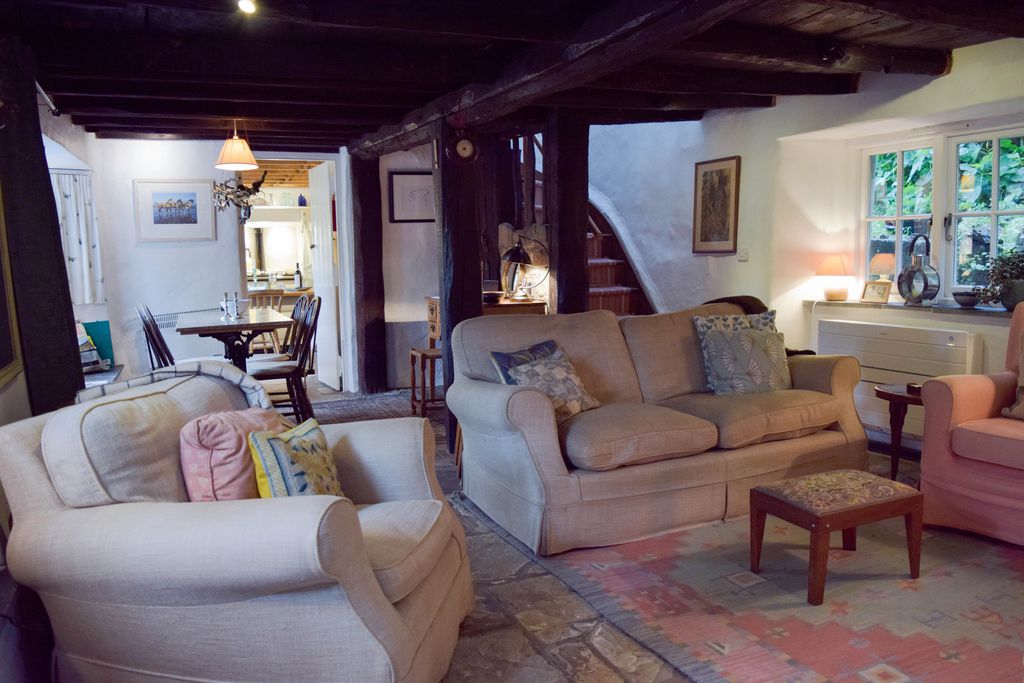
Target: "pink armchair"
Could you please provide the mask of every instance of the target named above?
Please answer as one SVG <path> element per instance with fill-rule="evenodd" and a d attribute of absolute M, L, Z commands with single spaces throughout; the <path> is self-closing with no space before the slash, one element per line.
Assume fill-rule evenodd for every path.
<path fill-rule="evenodd" d="M 1013 403 L 1018 382 L 1021 338 L 1024 333 L 1024 302 L 1016 306 L 1010 328 L 1005 372 L 987 375 L 967 375 L 939 377 L 925 383 L 922 392 L 925 413 L 921 489 L 924 494 L 924 519 L 926 523 L 973 531 L 1024 546 L 1024 421 L 1001 417 L 1000 411 Z"/>

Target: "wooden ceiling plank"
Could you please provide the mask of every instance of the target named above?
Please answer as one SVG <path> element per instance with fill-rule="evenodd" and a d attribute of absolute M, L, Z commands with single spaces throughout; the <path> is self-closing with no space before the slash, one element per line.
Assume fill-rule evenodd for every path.
<path fill-rule="evenodd" d="M 942 50 L 887 47 L 865 44 L 851 44 L 834 38 L 808 35 L 793 31 L 768 29 L 762 26 L 730 23 L 716 26 L 683 42 L 672 51 L 692 56 L 705 56 L 728 62 L 733 61 L 753 66 L 763 66 L 775 69 L 802 69 L 811 68 L 849 73 L 872 72 L 942 75 L 948 73 L 951 63 L 951 51 Z"/>
<path fill-rule="evenodd" d="M 686 73 L 627 70 L 596 80 L 589 87 L 617 90 L 682 94 L 712 93 L 762 95 L 814 95 L 847 94 L 857 91 L 859 76 L 855 74 L 820 74 L 711 70 L 693 71 Z"/>
<path fill-rule="evenodd" d="M 71 114 L 72 123 L 84 126 L 97 125 L 158 128 L 165 127 L 190 127 L 222 130 L 226 136 L 231 131 L 232 117 L 178 117 L 118 114 Z M 371 124 L 350 124 L 342 122 L 320 121 L 294 121 L 244 118 L 239 120 L 239 124 L 243 131 L 318 132 L 348 132 L 356 129 L 373 127 Z"/>
<path fill-rule="evenodd" d="M 126 115 L 143 115 L 182 118 L 273 119 L 285 121 L 320 121 L 377 125 L 394 121 L 400 116 L 394 109 L 375 107 L 305 106 L 299 107 L 277 103 L 255 103 L 244 105 L 228 102 L 202 101 L 159 101 L 155 100 L 72 95 L 55 98 L 56 103 L 65 112 L 72 115 L 78 114 L 105 115 L 120 113 Z"/>
<path fill-rule="evenodd" d="M 771 107 L 775 105 L 775 100 L 772 96 L 754 95 L 711 94 L 677 95 L 654 93 L 604 90 L 593 88 L 579 88 L 558 93 L 542 100 L 538 103 L 545 106 L 558 106 L 570 108 L 615 109 L 629 109 L 663 111 L 686 110 L 700 110 L 731 107 Z"/>
<path fill-rule="evenodd" d="M 828 0 L 827 5 L 836 8 L 878 13 L 893 19 L 942 25 L 1005 36 L 1024 37 L 1024 4 L 1016 0 L 975 0 L 971 2 L 960 0 L 875 0 Z"/>
<path fill-rule="evenodd" d="M 401 124 L 384 128 L 360 141 L 352 151 L 358 155 L 374 156 L 389 148 L 402 148 L 416 136 L 412 132 L 445 118 L 453 126 L 468 126 L 499 118 L 544 97 L 600 77 L 639 62 L 755 4 L 760 0 L 617 0 L 588 17 L 563 43 L 534 45 L 520 58 L 503 70 L 497 80 L 485 85 L 471 85 L 436 100 L 406 117 Z"/>

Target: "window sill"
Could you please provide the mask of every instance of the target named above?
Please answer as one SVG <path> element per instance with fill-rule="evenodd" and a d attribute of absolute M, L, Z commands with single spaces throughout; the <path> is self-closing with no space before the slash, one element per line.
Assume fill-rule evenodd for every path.
<path fill-rule="evenodd" d="M 954 303 L 935 303 L 929 306 L 911 305 L 906 305 L 900 300 L 894 300 L 886 303 L 863 302 L 853 299 L 842 301 L 828 301 L 820 300 L 805 300 L 805 306 L 830 306 L 868 308 L 931 313 L 939 315 L 959 315 L 1009 319 L 1013 314 L 1002 307 L 981 306 L 971 309 L 963 308 Z"/>

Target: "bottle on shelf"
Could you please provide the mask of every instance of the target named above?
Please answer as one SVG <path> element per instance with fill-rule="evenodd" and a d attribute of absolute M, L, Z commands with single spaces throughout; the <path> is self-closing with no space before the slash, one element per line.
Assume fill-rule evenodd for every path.
<path fill-rule="evenodd" d="M 300 265 L 297 261 L 296 265 L 296 269 L 294 273 L 294 286 L 297 290 L 302 288 L 302 273 L 300 267 Z"/>

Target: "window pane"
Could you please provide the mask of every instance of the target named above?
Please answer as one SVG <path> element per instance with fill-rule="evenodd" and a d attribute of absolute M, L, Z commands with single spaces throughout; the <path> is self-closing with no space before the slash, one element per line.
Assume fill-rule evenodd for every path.
<path fill-rule="evenodd" d="M 903 214 L 930 214 L 932 201 L 933 157 L 933 150 L 929 148 L 915 150 L 903 151 Z"/>
<path fill-rule="evenodd" d="M 895 270 L 895 260 L 896 230 L 895 223 L 890 221 L 870 221 L 869 226 L 869 242 L 868 257 L 869 269 L 868 280 L 875 280 L 884 277 L 892 280 Z M 889 270 L 889 260 L 884 258 L 880 259 L 875 259 L 879 254 L 891 256 L 892 272 L 870 272 L 874 268 L 878 270 Z"/>
<path fill-rule="evenodd" d="M 1003 210 L 1011 210 L 1024 209 L 1024 136 L 1020 137 L 1004 138 L 999 140 L 999 208 Z"/>
<path fill-rule="evenodd" d="M 912 240 L 916 235 L 920 234 L 929 235 L 930 219 L 901 220 L 902 255 L 903 253 L 902 267 L 906 267 L 911 261 L 910 245 Z M 915 249 L 915 253 L 923 255 L 925 252 L 925 245 L 924 240 L 919 240 Z"/>
<path fill-rule="evenodd" d="M 985 285 L 987 281 L 987 265 L 990 259 L 991 229 L 991 220 L 987 217 L 965 217 L 958 220 L 956 235 L 956 285 Z"/>
<path fill-rule="evenodd" d="M 869 211 L 871 216 L 896 216 L 897 162 L 897 152 L 883 154 L 873 155 L 870 158 L 871 176 L 872 180 Z"/>
<path fill-rule="evenodd" d="M 1020 251 L 1024 251 L 1024 216 L 1016 215 L 1014 216 L 1001 216 L 998 220 L 998 252 L 1000 255 L 1015 250 Z"/>
<path fill-rule="evenodd" d="M 976 141 L 958 144 L 959 168 L 958 197 L 958 211 L 985 211 L 990 209 L 991 203 L 992 159 L 992 140 Z"/>

